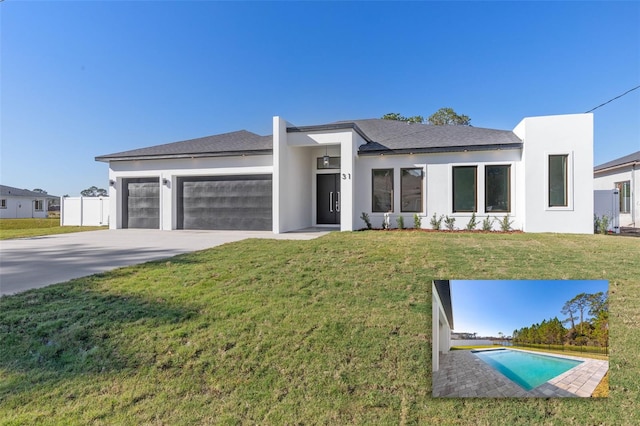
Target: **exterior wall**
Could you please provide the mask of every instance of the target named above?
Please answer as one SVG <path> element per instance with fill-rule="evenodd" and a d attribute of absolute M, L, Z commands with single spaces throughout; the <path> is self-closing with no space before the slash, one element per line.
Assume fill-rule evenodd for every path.
<path fill-rule="evenodd" d="M 488 165 L 511 165 L 510 187 L 511 209 L 508 217 L 513 220 L 512 229 L 519 229 L 523 227 L 522 211 L 523 181 L 519 178 L 521 165 L 521 149 L 506 150 L 427 154 L 362 156 L 356 160 L 357 167 L 356 178 L 358 183 L 355 210 L 357 219 L 355 229 L 365 227 L 364 222 L 359 218 L 362 212 L 367 212 L 374 227 L 381 227 L 384 213 L 372 213 L 372 169 L 394 168 L 394 210 L 391 215 L 390 225 L 395 228 L 397 217 L 404 216 L 405 227 L 412 227 L 414 212 L 400 212 L 401 194 L 401 168 L 422 168 L 424 173 L 423 188 L 423 211 L 417 214 L 422 218 L 421 224 L 422 228 L 430 228 L 430 220 L 434 213 L 438 217 L 445 215 L 456 218 L 455 227 L 464 230 L 473 213 L 453 213 L 452 175 L 454 166 L 477 166 L 477 205 L 476 220 L 480 223 L 486 217 L 501 219 L 508 213 L 486 212 L 484 199 L 485 193 L 484 167 Z M 500 229 L 496 219 L 493 224 L 493 229 Z"/>
<path fill-rule="evenodd" d="M 60 216 L 61 226 L 101 226 L 109 224 L 110 201 L 109 198 L 97 197 L 64 197 L 61 201 L 61 212 Z"/>
<path fill-rule="evenodd" d="M 439 368 L 439 354 L 448 352 L 451 346 L 451 328 L 445 313 L 435 285 L 432 282 L 432 371 L 437 371 Z"/>
<path fill-rule="evenodd" d="M 626 167 L 616 168 L 608 171 L 596 172 L 594 175 L 594 190 L 609 190 L 614 189 L 617 182 L 630 181 L 631 193 L 631 211 L 628 213 L 620 213 L 619 218 L 620 226 L 627 227 L 640 227 L 640 165 L 633 166 L 631 165 Z"/>
<path fill-rule="evenodd" d="M 177 228 L 177 192 L 175 188 L 177 184 L 177 178 L 183 176 L 216 176 L 249 174 L 271 174 L 273 171 L 271 155 L 255 155 L 251 156 L 216 157 L 212 158 L 193 158 L 162 160 L 125 161 L 110 161 L 109 180 L 115 183 L 109 187 L 110 208 L 109 213 L 110 218 L 109 225 L 111 229 L 122 229 L 122 209 L 121 200 L 122 180 L 128 178 L 140 178 L 145 177 L 158 178 L 160 184 L 160 229 L 169 230 Z M 161 184 L 165 178 L 167 183 Z"/>
<path fill-rule="evenodd" d="M 0 218 L 48 218 L 48 202 L 46 198 L 17 197 L 7 196 L 1 196 L 1 198 L 6 200 L 6 208 L 0 208 Z M 41 201 L 43 206 L 43 210 L 35 210 L 35 201 L 37 200 Z"/>
<path fill-rule="evenodd" d="M 345 231 L 353 231 L 356 214 L 354 208 L 354 169 L 358 147 L 365 142 L 353 129 L 305 132 L 287 132 L 287 122 L 279 117 L 274 117 L 274 206 L 273 229 L 274 233 L 286 232 L 316 225 L 316 173 L 340 173 L 340 230 Z M 341 160 L 341 169 L 317 170 L 316 159 L 326 153 L 331 156 L 339 156 Z"/>
<path fill-rule="evenodd" d="M 573 114 L 525 118 L 513 131 L 524 141 L 523 156 L 523 165 L 524 193 L 527 197 L 524 201 L 523 230 L 527 232 L 593 233 L 593 114 Z M 548 155 L 564 154 L 568 155 L 568 207 L 548 207 Z"/>

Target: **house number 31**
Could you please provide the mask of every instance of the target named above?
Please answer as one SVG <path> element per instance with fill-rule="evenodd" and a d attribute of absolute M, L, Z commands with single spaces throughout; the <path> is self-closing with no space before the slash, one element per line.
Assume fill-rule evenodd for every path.
<path fill-rule="evenodd" d="M 351 174 L 349 173 L 343 173 L 342 176 L 342 180 L 351 180 Z"/>

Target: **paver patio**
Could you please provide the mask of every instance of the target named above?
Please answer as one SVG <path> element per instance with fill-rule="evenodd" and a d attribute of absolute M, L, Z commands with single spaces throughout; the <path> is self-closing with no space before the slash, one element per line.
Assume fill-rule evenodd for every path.
<path fill-rule="evenodd" d="M 562 355 L 561 357 L 583 361 L 581 364 L 529 391 L 524 389 L 497 371 L 474 355 L 470 350 L 456 350 L 440 355 L 440 369 L 433 373 L 433 397 L 587 397 L 591 395 L 608 370 L 608 361 L 599 360 Z M 524 351 L 534 353 L 538 352 Z"/>

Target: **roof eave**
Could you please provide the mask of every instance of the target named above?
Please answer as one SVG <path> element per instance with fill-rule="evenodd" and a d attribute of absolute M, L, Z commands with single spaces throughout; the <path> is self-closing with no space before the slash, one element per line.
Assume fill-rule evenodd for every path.
<path fill-rule="evenodd" d="M 335 123 L 318 125 L 304 126 L 297 126 L 287 127 L 287 131 L 288 133 L 328 131 L 339 130 L 345 130 L 352 129 L 357 133 L 367 142 L 373 142 L 359 127 L 356 123 L 350 122 L 346 122 L 344 123 Z"/>
<path fill-rule="evenodd" d="M 605 167 L 598 169 L 599 168 L 594 168 L 594 173 L 598 173 L 611 171 L 614 170 L 631 166 L 635 166 L 639 164 L 640 164 L 640 162 L 636 160 L 616 165 Z"/>
<path fill-rule="evenodd" d="M 360 151 L 358 155 L 366 156 L 381 155 L 402 155 L 411 154 L 434 153 L 464 152 L 473 151 L 509 150 L 514 149 L 522 149 L 522 143 L 511 143 L 509 144 L 500 144 L 468 146 L 437 147 L 419 148 L 386 149 Z"/>
<path fill-rule="evenodd" d="M 145 155 L 113 156 L 99 156 L 95 157 L 95 161 L 103 162 L 118 161 L 129 161 L 152 160 L 175 159 L 189 159 L 196 158 L 219 157 L 245 156 L 264 155 L 272 155 L 273 151 L 272 149 L 264 149 L 262 150 L 230 151 L 220 152 L 197 153 L 177 154 Z"/>

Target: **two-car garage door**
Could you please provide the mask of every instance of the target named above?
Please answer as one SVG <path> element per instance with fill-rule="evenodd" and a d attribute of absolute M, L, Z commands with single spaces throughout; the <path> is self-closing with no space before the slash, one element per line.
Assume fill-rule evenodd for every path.
<path fill-rule="evenodd" d="M 241 230 L 272 230 L 272 175 L 244 175 L 235 176 L 180 177 L 177 181 L 177 223 L 179 229 Z"/>
<path fill-rule="evenodd" d="M 177 203 L 177 229 L 234 230 L 272 230 L 272 175 L 243 175 L 241 176 L 220 176 L 178 177 L 177 182 L 177 195 L 175 199 Z M 123 181 L 123 228 L 143 228 L 160 229 L 160 187 L 159 178 L 136 178 Z"/>

